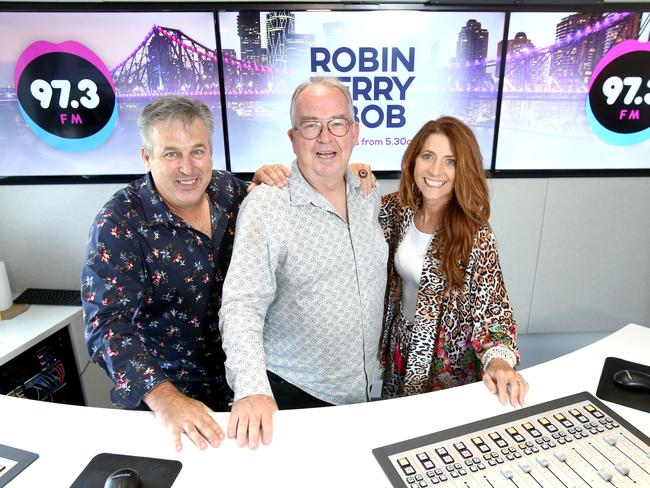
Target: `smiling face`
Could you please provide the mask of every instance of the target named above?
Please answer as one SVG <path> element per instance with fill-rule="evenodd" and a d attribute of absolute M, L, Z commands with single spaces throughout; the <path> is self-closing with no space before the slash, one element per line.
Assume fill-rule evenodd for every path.
<path fill-rule="evenodd" d="M 204 123 L 199 119 L 195 119 L 190 127 L 180 121 L 170 120 L 156 123 L 151 131 L 151 155 L 143 147 L 142 154 L 146 169 L 151 172 L 156 189 L 162 198 L 174 213 L 183 217 L 190 213 L 199 210 L 212 175 L 212 164 L 209 135 Z"/>
<path fill-rule="evenodd" d="M 427 137 L 421 150 L 416 158 L 414 170 L 414 180 L 421 193 L 424 202 L 445 202 L 451 199 L 454 187 L 456 158 L 448 137 L 444 134 L 434 133 Z"/>
<path fill-rule="evenodd" d="M 295 102 L 295 118 L 294 122 L 297 126 L 306 121 L 318 121 L 322 123 L 323 127 L 319 136 L 312 140 L 305 139 L 298 130 L 290 129 L 288 133 L 301 172 L 307 181 L 315 186 L 323 182 L 332 182 L 343 181 L 343 177 L 353 149 L 357 142 L 359 129 L 357 122 L 353 122 L 348 133 L 341 137 L 334 136 L 326 125 L 329 120 L 335 118 L 341 118 L 352 119 L 347 101 L 342 92 L 329 86 L 315 84 L 308 87 L 301 92 Z"/>

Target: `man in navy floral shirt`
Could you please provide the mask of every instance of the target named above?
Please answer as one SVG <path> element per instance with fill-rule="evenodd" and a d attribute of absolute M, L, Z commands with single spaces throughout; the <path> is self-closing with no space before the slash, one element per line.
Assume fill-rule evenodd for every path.
<path fill-rule="evenodd" d="M 246 195 L 247 184 L 226 172 L 212 170 L 212 148 L 213 122 L 210 110 L 201 102 L 180 97 L 165 97 L 146 106 L 138 121 L 143 143 L 141 154 L 148 173 L 116 193 L 96 216 L 90 232 L 82 275 L 82 293 L 87 346 L 92 359 L 107 371 L 114 384 L 111 394 L 113 403 L 124 408 L 151 409 L 164 426 L 173 434 L 177 451 L 182 449 L 181 433 L 185 433 L 199 448 L 216 447 L 224 437 L 222 430 L 208 413 L 213 410 L 227 410 L 233 395 L 225 382 L 224 359 L 218 322 L 223 280 L 231 257 L 236 217 L 240 203 Z"/>

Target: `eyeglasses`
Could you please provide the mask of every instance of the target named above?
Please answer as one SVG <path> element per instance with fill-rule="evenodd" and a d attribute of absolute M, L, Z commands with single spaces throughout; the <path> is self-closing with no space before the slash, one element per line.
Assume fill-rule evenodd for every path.
<path fill-rule="evenodd" d="M 310 120 L 301 122 L 299 126 L 293 128 L 301 133 L 302 137 L 308 140 L 313 140 L 320 136 L 323 129 L 324 122 L 313 120 Z M 345 118 L 332 118 L 325 122 L 331 134 L 337 137 L 342 137 L 348 134 L 352 123 L 351 121 Z"/>

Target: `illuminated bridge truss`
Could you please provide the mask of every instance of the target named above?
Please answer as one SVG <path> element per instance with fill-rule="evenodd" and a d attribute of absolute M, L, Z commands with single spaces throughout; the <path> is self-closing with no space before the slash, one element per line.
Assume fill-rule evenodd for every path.
<path fill-rule="evenodd" d="M 218 94 L 219 87 L 218 72 L 218 59 L 214 50 L 210 49 L 187 36 L 180 30 L 158 26 L 154 26 L 139 46 L 122 62 L 111 70 L 119 97 L 157 96 L 166 94 L 209 95 Z"/>

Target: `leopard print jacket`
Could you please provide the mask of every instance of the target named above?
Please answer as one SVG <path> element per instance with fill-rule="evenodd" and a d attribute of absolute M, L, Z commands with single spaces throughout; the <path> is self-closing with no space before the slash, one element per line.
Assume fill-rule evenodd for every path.
<path fill-rule="evenodd" d="M 415 212 L 410 208 L 401 206 L 399 193 L 383 196 L 379 219 L 389 246 L 388 277 L 384 318 L 380 348 L 380 360 L 384 369 L 384 381 L 382 397 L 387 398 L 410 395 L 452 387 L 480 380 L 482 375 L 482 359 L 488 350 L 504 350 L 518 362 L 519 355 L 516 343 L 517 326 L 505 287 L 493 233 L 488 225 L 481 227 L 476 234 L 465 272 L 463 287 L 446 293 L 446 279 L 439 269 L 439 260 L 432 256 L 435 252 L 436 240 L 434 235 L 424 262 L 417 302 L 415 319 L 413 323 L 406 321 L 401 314 L 401 280 L 394 266 L 394 257 L 402 238 L 413 221 Z"/>

